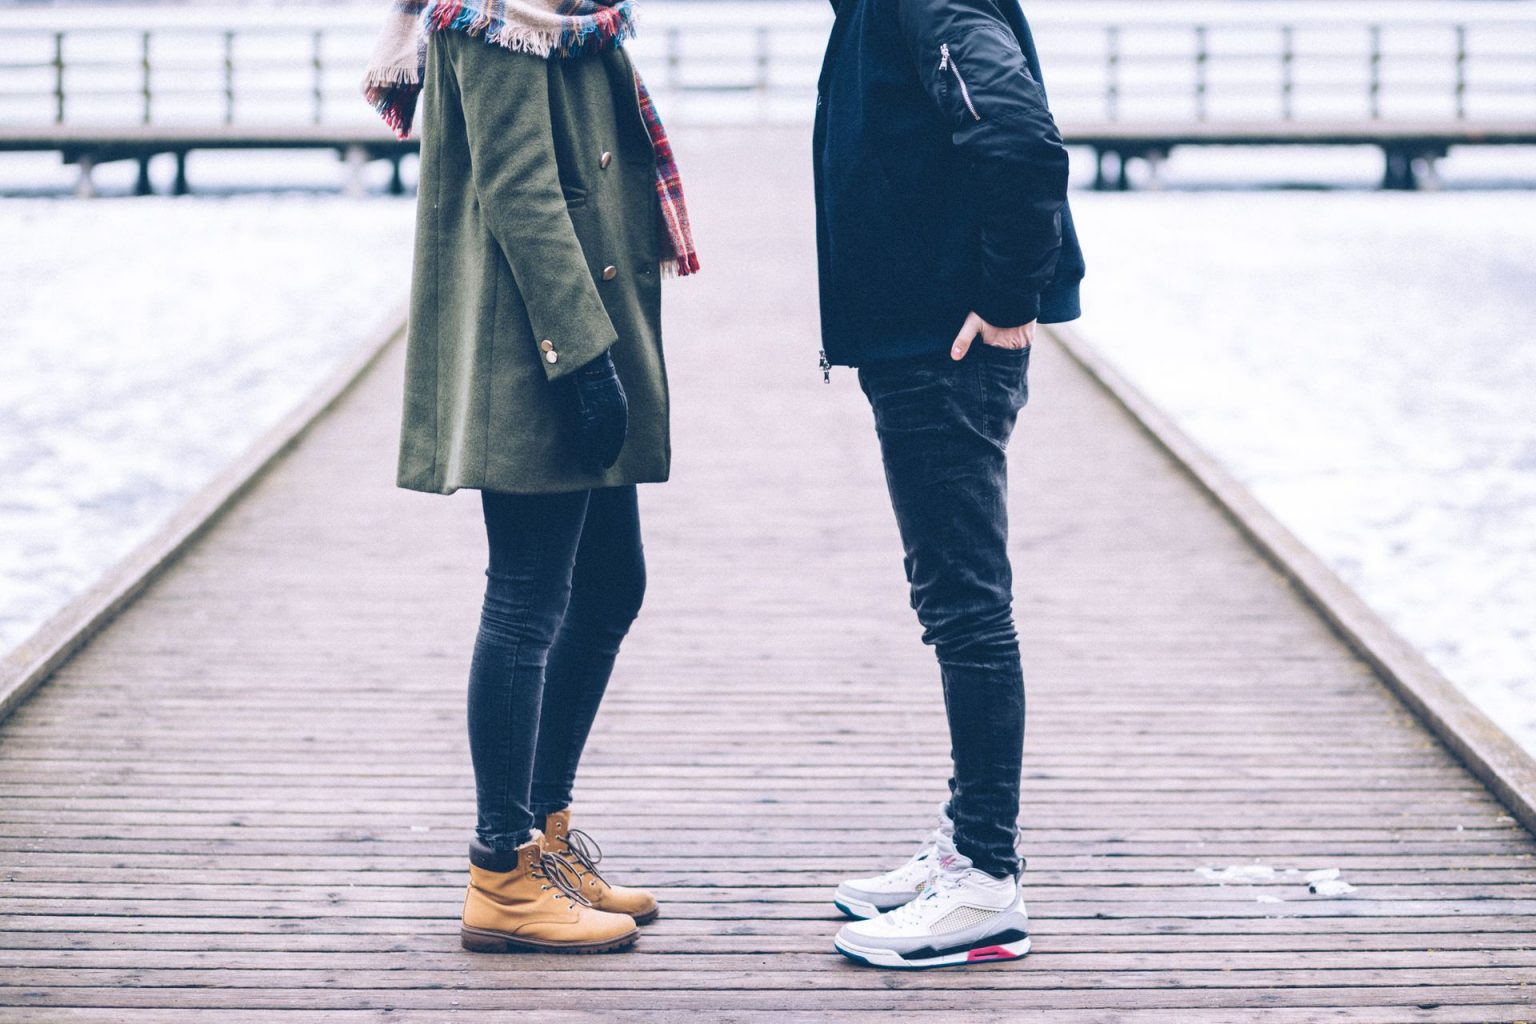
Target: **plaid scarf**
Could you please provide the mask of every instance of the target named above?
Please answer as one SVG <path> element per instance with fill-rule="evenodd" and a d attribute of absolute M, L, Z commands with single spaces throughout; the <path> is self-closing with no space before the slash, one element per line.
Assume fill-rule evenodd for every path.
<path fill-rule="evenodd" d="M 425 74 L 428 37 L 435 31 L 454 30 L 485 38 L 488 43 L 546 58 L 564 58 L 623 43 L 634 31 L 632 0 L 393 0 L 388 20 L 377 41 L 364 82 L 364 95 L 401 140 L 409 137 Z M 637 72 L 635 77 L 636 93 L 656 158 L 656 189 L 669 244 L 663 268 L 682 277 L 697 272 L 701 267 L 692 236 L 680 175 L 664 128 L 649 93 Z"/>

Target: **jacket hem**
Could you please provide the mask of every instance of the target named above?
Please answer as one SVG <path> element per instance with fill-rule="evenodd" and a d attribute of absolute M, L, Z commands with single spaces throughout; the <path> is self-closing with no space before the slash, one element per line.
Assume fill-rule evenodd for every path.
<path fill-rule="evenodd" d="M 670 469 L 647 473 L 634 474 L 613 479 L 608 478 L 582 483 L 576 482 L 557 484 L 535 485 L 487 480 L 435 481 L 397 480 L 396 488 L 415 492 L 447 496 L 462 490 L 478 490 L 520 495 L 541 494 L 561 494 L 653 483 L 666 483 L 670 477 Z"/>
<path fill-rule="evenodd" d="M 943 329 L 903 337 L 884 335 L 877 325 L 868 331 L 870 337 L 880 339 L 855 346 L 856 351 L 838 351 L 835 344 L 826 344 L 827 360 L 833 366 L 856 367 L 870 363 L 890 361 L 947 352 L 954 343 L 954 333 Z"/>

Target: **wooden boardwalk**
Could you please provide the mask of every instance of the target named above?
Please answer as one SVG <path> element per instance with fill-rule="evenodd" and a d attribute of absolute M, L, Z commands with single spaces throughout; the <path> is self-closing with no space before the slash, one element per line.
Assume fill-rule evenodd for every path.
<path fill-rule="evenodd" d="M 457 923 L 473 809 L 463 698 L 484 557 L 475 497 L 412 496 L 391 487 L 401 362 L 397 351 L 174 568 L 0 727 L 0 1021 L 878 1021 L 1302 1022 L 1511 1021 L 1536 1016 L 1536 844 L 1422 728 L 1169 461 L 1060 350 L 1042 342 L 1013 455 L 1013 539 L 1030 698 L 1023 841 L 1037 950 L 1021 964 L 905 975 L 855 968 L 831 952 L 833 883 L 905 857 L 943 796 L 947 745 L 935 668 L 912 620 L 867 410 L 847 370 L 825 388 L 816 369 L 814 274 L 803 137 L 793 134 L 696 136 L 683 148 L 708 273 L 668 291 L 677 457 L 675 481 L 643 492 L 652 587 L 592 743 L 578 794 L 578 820 L 602 841 L 612 877 L 659 888 L 665 913 L 632 954 L 604 958 L 480 957 L 458 949 Z M 1338 899 L 1309 895 L 1303 874 L 1335 867 L 1357 890 Z M 1260 880 L 1207 878 L 1233 866 Z"/>

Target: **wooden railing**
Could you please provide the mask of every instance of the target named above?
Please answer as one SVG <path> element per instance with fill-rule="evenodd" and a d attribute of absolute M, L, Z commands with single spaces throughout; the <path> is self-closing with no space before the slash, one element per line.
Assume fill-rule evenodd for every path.
<path fill-rule="evenodd" d="M 1411 121 L 1451 143 L 1477 140 L 1482 127 L 1536 128 L 1536 6 L 1495 0 L 1439 4 L 1442 15 L 1381 15 L 1381 4 L 1251 3 L 1201 7 L 1201 18 L 1189 18 L 1191 5 L 1108 5 L 1087 0 L 1060 13 L 1051 7 L 1034 20 L 1054 107 L 1066 134 L 1101 150 L 1121 138 L 1120 157 L 1148 154 L 1145 128 L 1156 127 L 1172 146 L 1216 137 L 1179 129 L 1218 126 L 1263 129 L 1262 142 L 1307 141 L 1309 123 L 1364 127 Z M 358 94 L 358 81 L 381 13 L 376 8 L 258 14 L 186 10 L 109 14 L 48 9 L 0 14 L 0 137 L 43 139 L 49 127 L 62 138 L 79 128 L 136 128 L 148 139 L 156 128 L 241 131 L 304 127 L 310 144 L 330 126 L 352 140 L 360 133 L 384 134 Z M 674 4 L 650 0 L 632 49 L 669 119 L 683 123 L 795 121 L 808 119 L 831 11 L 822 1 L 766 4 L 729 0 Z"/>
<path fill-rule="evenodd" d="M 1187 23 L 1153 16 L 1101 25 L 1084 21 L 1044 20 L 1039 29 L 1053 103 L 1064 119 L 1121 122 L 1139 120 L 1242 120 L 1287 123 L 1305 119 L 1412 120 L 1536 119 L 1536 7 L 1527 7 L 1524 17 L 1465 20 L 1401 17 L 1368 20 L 1339 15 L 1316 21 L 1278 20 L 1247 15 Z"/>

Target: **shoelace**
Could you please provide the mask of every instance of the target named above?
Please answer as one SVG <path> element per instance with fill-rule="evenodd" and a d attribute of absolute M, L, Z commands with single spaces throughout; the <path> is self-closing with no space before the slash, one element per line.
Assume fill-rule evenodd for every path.
<path fill-rule="evenodd" d="M 935 869 L 936 857 L 941 841 L 946 837 L 941 829 L 935 829 L 924 842 L 920 849 L 909 860 L 908 865 L 922 864 L 927 861 L 927 869 L 930 876 Z M 927 880 L 917 885 L 917 890 L 921 892 L 927 887 Z"/>
<path fill-rule="evenodd" d="M 574 902 L 592 908 L 592 904 L 581 892 L 581 874 L 572 864 L 556 853 L 545 851 L 540 856 L 539 860 L 532 870 L 533 875 L 550 883 L 564 895 Z"/>
<path fill-rule="evenodd" d="M 952 837 L 939 828 L 935 828 L 927 838 L 923 847 L 915 859 L 932 858 L 937 852 L 942 843 Z"/>
<path fill-rule="evenodd" d="M 920 887 L 920 895 L 913 900 L 890 912 L 892 919 L 907 923 L 915 923 L 922 913 L 925 904 L 936 899 L 942 894 L 963 884 L 965 871 L 952 871 L 945 869 L 937 857 L 933 857 L 927 880 Z"/>
<path fill-rule="evenodd" d="M 590 835 L 579 829 L 571 829 L 565 835 L 566 846 L 576 863 L 575 867 L 579 886 L 583 875 L 589 874 L 600 884 L 607 884 L 596 867 L 602 858 L 602 853 L 599 845 Z"/>

